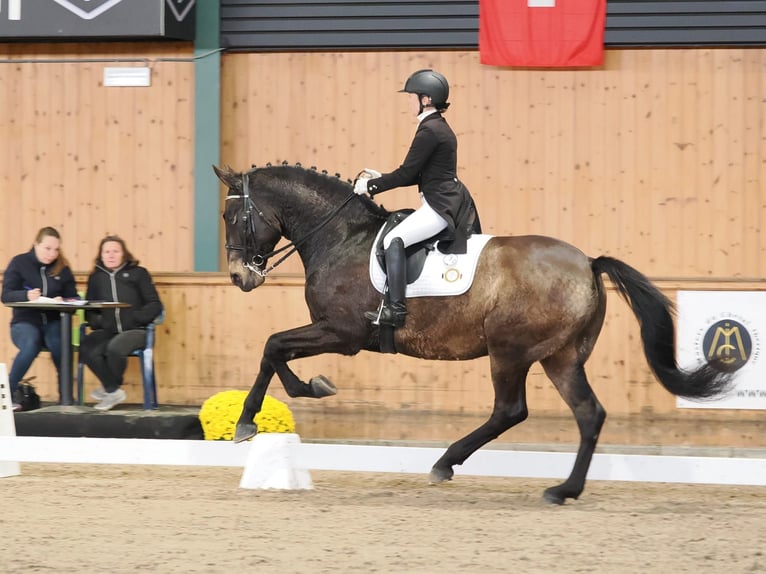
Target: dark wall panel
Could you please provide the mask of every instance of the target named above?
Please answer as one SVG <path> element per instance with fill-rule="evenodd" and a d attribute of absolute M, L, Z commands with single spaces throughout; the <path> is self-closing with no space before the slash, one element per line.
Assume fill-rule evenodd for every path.
<path fill-rule="evenodd" d="M 221 44 L 231 50 L 254 51 L 307 50 L 353 50 L 422 48 L 427 49 L 469 49 L 478 47 L 478 26 L 479 4 L 474 0 L 421 0 L 417 2 L 397 0 L 221 0 Z M 605 42 L 608 47 L 650 47 L 704 45 L 717 46 L 766 46 L 766 0 L 748 0 L 736 1 L 608 0 Z"/>

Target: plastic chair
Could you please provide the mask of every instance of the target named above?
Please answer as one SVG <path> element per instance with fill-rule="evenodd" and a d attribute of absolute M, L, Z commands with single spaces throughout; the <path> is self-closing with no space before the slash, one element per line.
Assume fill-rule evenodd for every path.
<path fill-rule="evenodd" d="M 139 357 L 141 364 L 142 382 L 144 398 L 143 405 L 144 410 L 158 409 L 155 371 L 154 368 L 154 359 L 153 355 L 156 331 L 156 326 L 163 322 L 165 315 L 164 308 L 161 313 L 146 329 L 147 333 L 146 344 L 144 348 L 133 351 L 129 356 Z M 84 366 L 81 356 L 78 355 L 77 378 L 77 383 L 78 401 L 80 405 L 84 404 L 83 388 Z M 79 334 L 81 341 L 85 336 L 85 331 L 88 326 L 88 323 L 81 323 Z"/>

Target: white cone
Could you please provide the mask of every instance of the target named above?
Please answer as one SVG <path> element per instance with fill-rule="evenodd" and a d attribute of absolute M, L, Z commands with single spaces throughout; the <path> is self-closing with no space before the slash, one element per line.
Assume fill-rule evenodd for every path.
<path fill-rule="evenodd" d="M 245 467 L 240 483 L 240 488 L 253 489 L 312 489 L 313 485 L 308 470 L 295 467 L 295 455 L 293 447 L 301 443 L 298 434 L 284 433 L 264 433 L 256 435 L 252 441 Z"/>
<path fill-rule="evenodd" d="M 0 436 L 8 436 L 15 437 L 16 433 L 11 394 L 6 365 L 0 362 Z M 20 466 L 18 462 L 0 462 L 0 478 L 20 475 Z"/>

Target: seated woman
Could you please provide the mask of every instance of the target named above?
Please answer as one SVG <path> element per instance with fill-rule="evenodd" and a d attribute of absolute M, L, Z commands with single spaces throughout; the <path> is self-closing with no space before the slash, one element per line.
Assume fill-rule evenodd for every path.
<path fill-rule="evenodd" d="M 90 310 L 86 312 L 86 319 L 92 330 L 80 343 L 80 354 L 82 362 L 97 376 L 103 387 L 94 391 L 90 396 L 99 401 L 93 408 L 105 411 L 126 400 L 126 392 L 121 388 L 129 354 L 146 346 L 146 327 L 161 314 L 163 307 L 149 272 L 143 268 L 127 248 L 123 239 L 117 236 L 107 236 L 101 240 L 94 268 L 88 278 L 86 300 L 117 301 L 130 304 L 129 308 Z"/>
<path fill-rule="evenodd" d="M 34 301 L 43 296 L 59 300 L 78 297 L 75 280 L 66 258 L 61 251 L 61 238 L 57 230 L 51 227 L 44 227 L 38 231 L 32 249 L 13 258 L 4 272 L 1 297 L 3 303 Z M 9 376 L 9 382 L 13 400 L 13 410 L 21 410 L 20 382 L 44 346 L 49 350 L 59 376 L 60 390 L 61 338 L 61 321 L 58 311 L 43 311 L 27 308 L 14 308 L 10 328 L 12 341 L 19 351 L 12 364 Z"/>

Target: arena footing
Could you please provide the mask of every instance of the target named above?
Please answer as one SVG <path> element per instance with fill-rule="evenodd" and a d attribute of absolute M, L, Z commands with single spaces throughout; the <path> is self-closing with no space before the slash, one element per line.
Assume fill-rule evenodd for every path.
<path fill-rule="evenodd" d="M 204 436 L 198 417 L 199 408 L 184 406 L 168 406 L 160 405 L 159 409 L 146 411 L 139 405 L 123 405 L 106 412 L 97 411 L 90 406 L 68 406 L 52 405 L 31 411 L 13 413 L 17 436 L 76 437 L 103 438 L 130 438 L 202 440 Z"/>

